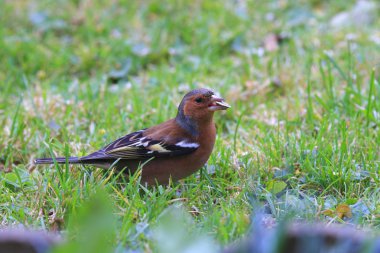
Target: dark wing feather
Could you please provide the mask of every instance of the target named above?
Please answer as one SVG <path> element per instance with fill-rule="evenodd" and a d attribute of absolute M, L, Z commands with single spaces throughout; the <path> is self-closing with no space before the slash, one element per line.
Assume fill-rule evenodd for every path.
<path fill-rule="evenodd" d="M 199 147 L 199 143 L 189 142 L 185 140 L 175 143 L 168 143 L 163 140 L 155 140 L 144 135 L 144 130 L 141 130 L 122 137 L 111 143 L 102 149 L 81 159 L 108 159 L 112 158 L 117 159 L 148 159 L 152 157 L 164 157 L 182 155 L 190 153 L 195 151 Z"/>

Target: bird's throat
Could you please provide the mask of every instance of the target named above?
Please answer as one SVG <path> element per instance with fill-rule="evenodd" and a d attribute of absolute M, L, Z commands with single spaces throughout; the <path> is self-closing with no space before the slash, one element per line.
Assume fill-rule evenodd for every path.
<path fill-rule="evenodd" d="M 191 117 L 186 116 L 182 113 L 179 113 L 176 118 L 176 122 L 178 123 L 180 127 L 187 131 L 188 133 L 194 137 L 196 137 L 199 135 L 198 126 L 195 121 L 190 118 Z"/>

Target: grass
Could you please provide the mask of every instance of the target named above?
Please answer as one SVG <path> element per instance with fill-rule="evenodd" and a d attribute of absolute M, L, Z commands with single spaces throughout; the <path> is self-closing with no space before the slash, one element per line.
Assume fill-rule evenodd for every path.
<path fill-rule="evenodd" d="M 143 1 L 79 1 L 61 2 L 45 1 L 2 1 L 0 10 L 3 24 L 0 28 L 0 59 L 0 121 L 3 126 L 0 130 L 0 214 L 2 227 L 19 225 L 50 230 L 62 229 L 78 240 L 89 227 L 93 203 L 104 203 L 105 209 L 93 214 L 95 220 L 104 218 L 113 222 L 98 225 L 99 234 L 90 234 L 95 238 L 110 234 L 100 253 L 107 248 L 126 247 L 143 251 L 169 251 L 160 247 L 160 240 L 168 240 L 163 217 L 173 209 L 180 208 L 179 223 L 184 222 L 189 228 L 182 233 L 206 234 L 217 243 L 225 245 L 243 237 L 250 229 L 252 211 L 265 210 L 269 216 L 277 220 L 292 214 L 295 219 L 345 223 L 378 230 L 380 225 L 379 128 L 380 103 L 379 64 L 380 54 L 379 33 L 380 17 L 375 15 L 372 24 L 333 28 L 329 22 L 337 13 L 355 8 L 355 1 L 263 1 L 259 2 L 199 1 L 162 2 L 157 0 Z M 137 174 L 128 182 L 115 172 L 108 172 L 88 167 L 57 165 L 29 170 L 28 165 L 32 158 L 53 155 L 84 155 L 129 132 L 159 123 L 175 115 L 177 106 L 186 91 L 201 86 L 210 87 L 220 92 L 233 107 L 229 111 L 216 115 L 218 135 L 214 151 L 206 167 L 200 172 L 171 186 L 148 189 L 140 186 Z M 266 36 L 273 32 L 285 37 L 274 51 L 265 50 Z M 349 205 L 352 215 L 339 215 L 339 206 Z"/>

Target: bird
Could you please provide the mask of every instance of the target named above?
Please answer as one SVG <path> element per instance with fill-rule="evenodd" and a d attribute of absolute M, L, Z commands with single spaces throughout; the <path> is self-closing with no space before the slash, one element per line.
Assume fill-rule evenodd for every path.
<path fill-rule="evenodd" d="M 34 164 L 83 164 L 105 169 L 114 168 L 117 170 L 121 170 L 125 169 L 129 174 L 134 172 L 141 167 L 141 178 L 140 182 L 150 185 L 166 185 L 171 181 L 177 181 L 190 175 L 197 171 L 205 165 L 211 155 L 214 145 L 216 137 L 216 126 L 213 120 L 214 112 L 230 108 L 230 105 L 222 98 L 209 89 L 204 88 L 200 88 L 188 92 L 183 98 L 179 105 L 176 117 L 154 126 L 130 133 L 112 142 L 101 149 L 88 155 L 81 157 L 71 157 L 39 158 L 34 160 Z"/>

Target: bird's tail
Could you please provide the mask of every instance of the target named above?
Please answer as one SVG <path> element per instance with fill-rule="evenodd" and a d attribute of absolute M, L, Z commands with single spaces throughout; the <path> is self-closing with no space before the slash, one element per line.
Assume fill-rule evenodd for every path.
<path fill-rule="evenodd" d="M 77 157 L 67 157 L 69 158 L 63 157 L 57 157 L 55 159 L 58 164 L 65 164 L 66 162 L 66 161 L 71 164 L 76 164 L 81 163 L 80 159 Z M 52 158 L 38 158 L 34 160 L 34 164 L 54 164 L 54 159 Z"/>

